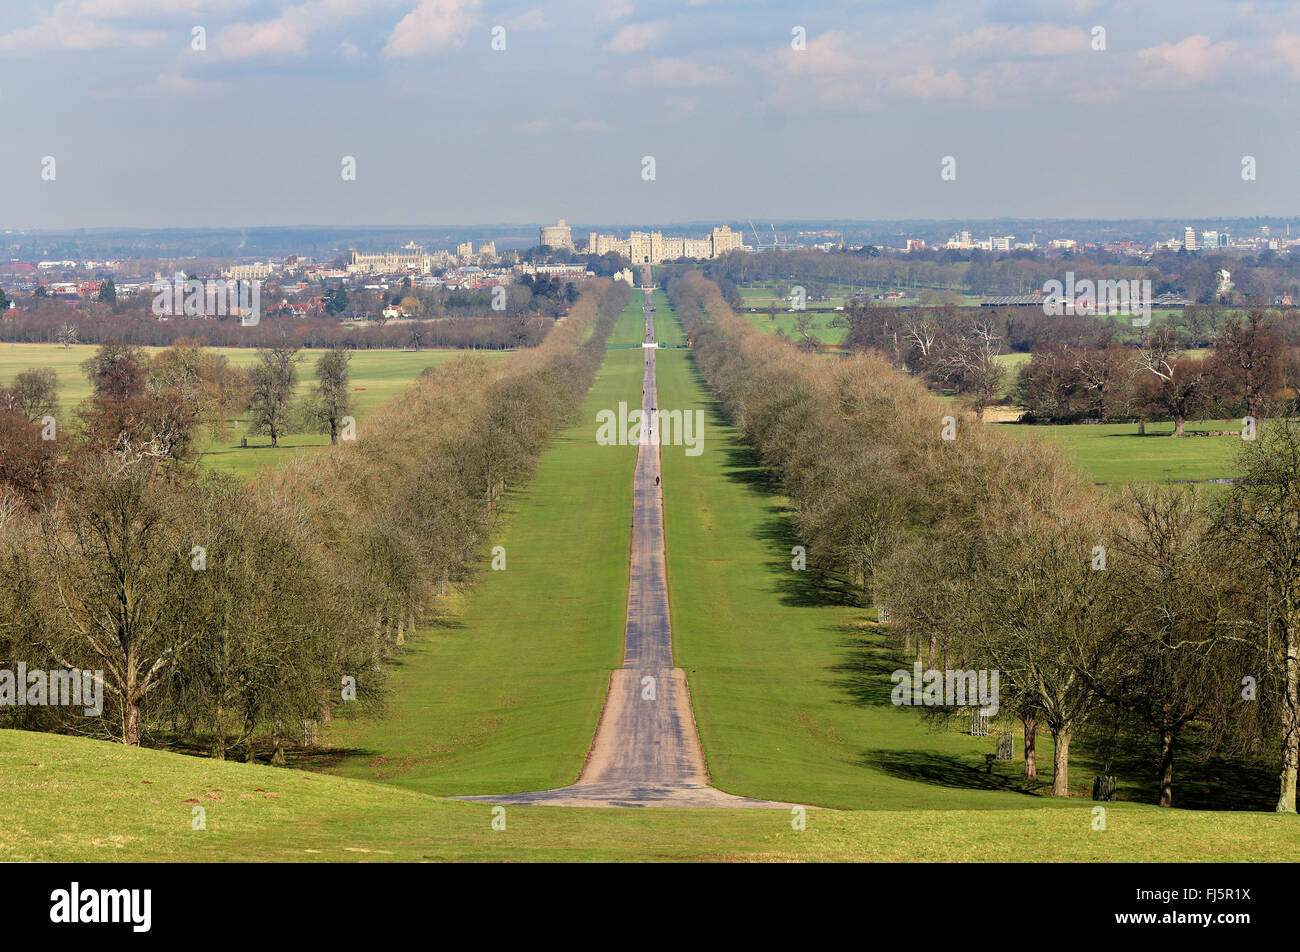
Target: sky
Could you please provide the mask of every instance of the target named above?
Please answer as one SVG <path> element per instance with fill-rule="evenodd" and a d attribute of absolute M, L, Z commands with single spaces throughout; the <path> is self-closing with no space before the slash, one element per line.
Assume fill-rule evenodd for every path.
<path fill-rule="evenodd" d="M 1091 218 L 1285 216 L 1300 210 L 1300 126 L 1292 110 L 1300 80 L 1300 3 L 1206 0 L 989 0 L 781 3 L 758 0 L 519 0 L 305 0 L 293 4 L 248 0 L 6 0 L 0 7 L 0 229 L 103 227 L 486 224 L 552 221 L 595 223 L 824 219 Z M 345 156 L 355 161 L 355 178 L 344 178 Z"/>

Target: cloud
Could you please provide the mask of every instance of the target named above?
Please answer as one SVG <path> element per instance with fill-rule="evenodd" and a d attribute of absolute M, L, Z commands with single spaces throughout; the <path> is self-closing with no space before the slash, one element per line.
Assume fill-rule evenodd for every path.
<path fill-rule="evenodd" d="M 551 25 L 540 8 L 535 8 L 505 21 L 505 25 L 510 29 L 524 31 L 548 29 Z"/>
<path fill-rule="evenodd" d="M 608 131 L 608 125 L 602 120 L 580 120 L 574 124 L 574 129 L 580 131 L 603 132 Z"/>
<path fill-rule="evenodd" d="M 1048 56 L 1090 51 L 1090 31 L 1077 28 L 1069 28 L 1047 24 L 1026 24 L 1022 25 L 986 25 L 957 37 L 952 44 L 954 51 L 965 53 L 980 53 L 995 51 L 1000 55 L 1014 58 L 1020 56 Z"/>
<path fill-rule="evenodd" d="M 541 118 L 515 125 L 516 130 L 524 133 L 535 134 L 547 131 L 552 125 L 552 120 Z"/>
<path fill-rule="evenodd" d="M 1193 35 L 1175 43 L 1166 43 L 1138 51 L 1138 58 L 1151 69 L 1153 79 L 1196 79 L 1211 78 L 1219 65 L 1228 60 L 1236 49 L 1236 44 L 1230 41 L 1214 44 L 1206 35 Z"/>
<path fill-rule="evenodd" d="M 307 53 L 310 38 L 315 33 L 366 12 L 367 6 L 364 0 L 307 0 L 283 9 L 279 16 L 268 20 L 235 23 L 221 29 L 209 45 L 209 54 L 217 60 L 243 60 L 275 55 L 303 55 Z"/>
<path fill-rule="evenodd" d="M 857 71 L 864 66 L 856 51 L 860 46 L 844 31 L 829 31 L 808 39 L 806 50 L 795 50 L 786 45 L 780 64 L 789 74 L 831 74 Z"/>
<path fill-rule="evenodd" d="M 1284 33 L 1276 36 L 1274 40 L 1274 49 L 1286 67 L 1290 69 L 1295 78 L 1300 79 L 1300 34 L 1292 33 Z"/>
<path fill-rule="evenodd" d="M 390 35 L 383 50 L 383 55 L 388 58 L 398 58 L 419 56 L 463 45 L 469 30 L 476 21 L 472 8 L 477 6 L 478 0 L 420 0 L 419 4 L 398 23 Z"/>
<path fill-rule="evenodd" d="M 729 81 L 732 77 L 727 71 L 717 66 L 702 66 L 688 59 L 676 58 L 660 58 L 651 60 L 648 66 L 629 71 L 629 78 L 633 83 L 667 87 L 687 87 L 713 85 Z"/>
<path fill-rule="evenodd" d="M 605 50 L 610 52 L 631 53 L 643 52 L 656 43 L 660 38 L 663 32 L 663 24 L 653 23 L 631 24 L 621 28 L 605 46 Z"/>
<path fill-rule="evenodd" d="M 953 69 L 940 74 L 932 67 L 926 67 L 910 74 L 898 77 L 891 82 L 890 88 L 909 98 L 920 99 L 959 98 L 966 92 L 966 84 L 961 75 Z"/>
<path fill-rule="evenodd" d="M 126 29 L 102 23 L 97 11 L 101 4 L 85 4 L 77 2 L 63 2 L 34 25 L 17 29 L 0 37 L 0 52 L 81 51 L 110 48 L 132 48 L 159 45 L 167 39 L 169 33 L 155 29 Z"/>
<path fill-rule="evenodd" d="M 628 17 L 634 12 L 635 6 L 631 0 L 608 0 L 595 15 L 597 20 L 604 22 L 613 22 Z"/>

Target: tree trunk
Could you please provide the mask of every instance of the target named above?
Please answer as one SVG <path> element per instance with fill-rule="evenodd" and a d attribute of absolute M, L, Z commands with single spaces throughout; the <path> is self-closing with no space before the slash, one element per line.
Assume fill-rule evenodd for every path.
<path fill-rule="evenodd" d="M 273 720 L 272 731 L 272 739 L 273 751 L 271 763 L 278 765 L 285 763 L 281 725 L 281 720 L 277 718 Z"/>
<path fill-rule="evenodd" d="M 140 699 L 129 694 L 125 701 L 123 743 L 130 746 L 140 746 Z"/>
<path fill-rule="evenodd" d="M 1186 434 L 1184 433 L 1185 423 L 1185 417 L 1180 414 L 1175 416 L 1175 430 L 1173 434 L 1174 437 L 1182 437 Z"/>
<path fill-rule="evenodd" d="M 1067 797 L 1069 793 L 1068 780 L 1068 754 L 1070 738 L 1070 733 L 1066 731 L 1053 731 L 1052 735 L 1054 747 L 1053 760 L 1052 796 Z"/>
<path fill-rule="evenodd" d="M 1161 745 L 1160 766 L 1160 784 L 1159 807 L 1172 807 L 1172 791 L 1174 756 L 1174 751 L 1176 736 L 1173 731 L 1166 729 L 1161 731 L 1160 740 Z"/>
<path fill-rule="evenodd" d="M 1297 767 L 1300 762 L 1300 647 L 1297 643 L 1297 629 L 1293 623 L 1294 612 L 1287 610 L 1284 704 L 1282 708 L 1282 768 L 1280 778 L 1280 795 L 1276 808 L 1276 812 L 1295 813 L 1297 794 Z"/>
<path fill-rule="evenodd" d="M 1024 740 L 1025 756 L 1024 779 L 1026 783 L 1037 782 L 1036 753 L 1036 740 L 1037 728 L 1036 715 L 1030 714 L 1022 717 L 1022 722 L 1024 729 Z"/>

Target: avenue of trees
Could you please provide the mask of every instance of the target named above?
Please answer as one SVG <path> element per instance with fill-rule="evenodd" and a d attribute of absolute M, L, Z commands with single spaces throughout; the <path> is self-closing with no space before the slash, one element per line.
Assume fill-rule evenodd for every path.
<path fill-rule="evenodd" d="M 732 312 L 715 285 L 696 272 L 674 280 L 668 292 L 692 339 L 697 364 L 742 436 L 780 477 L 793 510 L 796 541 L 807 548 L 808 564 L 889 613 L 886 631 L 899 650 L 928 669 L 1000 671 L 1000 721 L 1024 729 L 1026 782 L 1038 781 L 1036 738 L 1052 737 L 1051 792 L 1068 796 L 1071 740 L 1082 735 L 1101 747 L 1117 737 L 1135 738 L 1137 750 L 1152 749 L 1147 778 L 1158 786 L 1161 805 L 1173 805 L 1177 758 L 1193 751 L 1272 760 L 1281 767 L 1277 810 L 1294 812 L 1300 727 L 1300 424 L 1283 418 L 1266 424 L 1255 442 L 1243 442 L 1242 483 L 1217 498 L 1173 487 L 1143 487 L 1104 495 L 1047 447 L 980 426 L 926 391 L 910 374 L 873 354 L 832 361 L 755 330 Z"/>
<path fill-rule="evenodd" d="M 0 714 L 8 725 L 116 736 L 127 744 L 164 743 L 253 758 L 260 749 L 275 761 L 341 704 L 381 705 L 388 664 L 413 627 L 437 614 L 440 595 L 473 582 L 499 513 L 501 496 L 528 476 L 552 433 L 576 413 L 603 356 L 606 339 L 629 294 L 625 283 L 589 282 L 567 316 L 538 346 L 493 363 L 471 356 L 424 373 L 401 399 L 369 416 L 352 441 L 261 474 L 248 485 L 196 466 L 194 436 L 224 418 L 229 367 L 198 345 L 178 345 L 149 358 L 128 345 L 105 345 L 85 365 L 94 393 L 49 439 L 41 423 L 57 394 L 29 374 L 0 393 L 0 660 L 6 668 L 103 670 L 106 705 L 102 719 L 65 707 L 5 707 Z M 334 433 L 346 407 L 346 352 L 331 350 L 320 358 L 308 408 Z M 279 401 L 296 355 L 267 352 L 259 365 L 269 382 L 263 401 Z"/>

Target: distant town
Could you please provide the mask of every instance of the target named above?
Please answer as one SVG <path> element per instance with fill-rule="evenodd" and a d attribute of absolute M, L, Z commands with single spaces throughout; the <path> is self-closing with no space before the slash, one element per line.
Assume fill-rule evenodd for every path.
<path fill-rule="evenodd" d="M 179 278 L 203 282 L 209 289 L 221 282 L 258 282 L 265 293 L 260 310 L 269 316 L 339 316 L 352 320 L 393 320 L 412 316 L 394 290 L 472 292 L 546 279 L 563 282 L 601 274 L 634 283 L 633 268 L 645 264 L 716 261 L 729 255 L 795 251 L 918 257 L 939 261 L 985 254 L 994 259 L 1027 255 L 1042 259 L 1080 255 L 1118 256 L 1136 266 L 1165 254 L 1220 255 L 1226 260 L 1269 253 L 1289 256 L 1300 242 L 1288 225 L 1255 225 L 1251 230 L 1184 226 L 1163 237 L 1122 235 L 1122 226 L 1105 229 L 1112 237 L 1100 238 L 1084 227 L 1079 238 L 1037 226 L 1019 234 L 989 234 L 962 227 L 945 240 L 901 234 L 895 241 L 874 242 L 846 240 L 846 229 L 812 228 L 720 224 L 685 235 L 655 230 L 631 230 L 622 234 L 576 229 L 562 218 L 538 228 L 536 246 L 498 249 L 496 240 L 464 240 L 438 250 L 412 240 L 385 250 L 350 249 L 328 257 L 294 253 L 250 259 L 200 256 L 24 259 L 16 256 L 0 263 L 1 306 L 14 310 L 37 297 L 74 303 L 126 299 L 160 294 Z M 1042 302 L 1038 289 L 1017 288 L 1009 295 L 990 287 L 983 302 L 988 305 L 1021 305 Z M 1219 298 L 1232 288 L 1230 269 L 1217 266 L 1214 289 Z M 1166 288 L 1156 306 L 1179 307 L 1193 301 Z M 368 309 L 342 307 L 339 292 L 359 292 Z M 897 288 L 878 295 L 892 299 L 910 296 Z M 1272 304 L 1290 305 L 1291 299 L 1277 294 Z M 9 251 L 25 247 L 21 242 L 10 242 Z"/>

